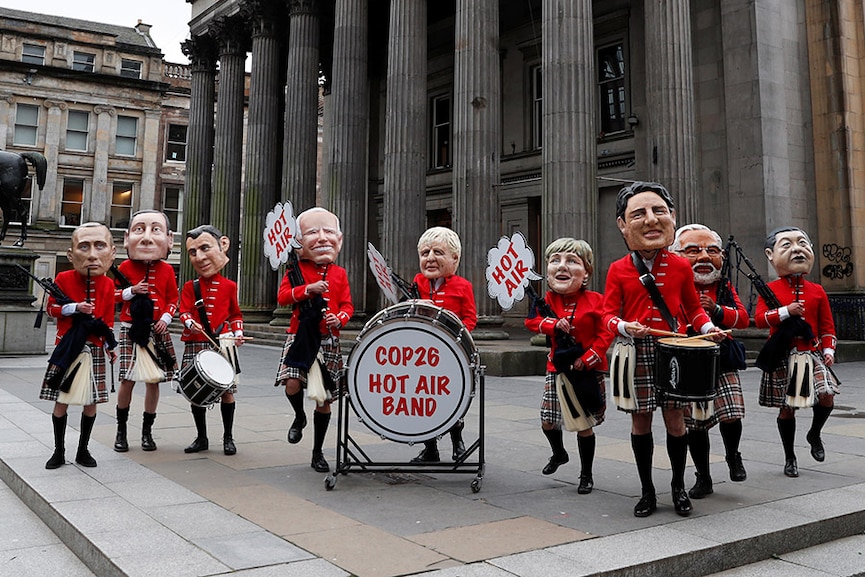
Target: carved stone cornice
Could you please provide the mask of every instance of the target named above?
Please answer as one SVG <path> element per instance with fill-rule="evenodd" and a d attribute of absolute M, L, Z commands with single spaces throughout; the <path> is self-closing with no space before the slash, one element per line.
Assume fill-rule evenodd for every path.
<path fill-rule="evenodd" d="M 96 105 L 93 109 L 95 114 L 99 115 L 105 113 L 112 117 L 116 115 L 116 110 L 113 106 L 107 105 Z"/>
<path fill-rule="evenodd" d="M 47 99 L 43 103 L 44 107 L 49 109 L 57 107 L 61 110 L 66 110 L 68 104 L 64 101 Z"/>
<path fill-rule="evenodd" d="M 215 71 L 216 62 L 218 57 L 217 47 L 214 39 L 208 36 L 196 36 L 181 43 L 181 48 L 183 52 L 189 59 L 193 71 Z"/>
<path fill-rule="evenodd" d="M 247 23 L 252 37 L 261 36 L 267 36 L 276 37 L 278 32 L 280 25 L 287 22 L 287 11 L 284 3 L 276 0 L 246 0 L 239 5 L 241 15 Z"/>
<path fill-rule="evenodd" d="M 291 15 L 304 14 L 310 14 L 314 15 L 317 14 L 318 8 L 318 0 L 289 0 L 290 12 Z"/>
<path fill-rule="evenodd" d="M 4 92 L 0 94 L 0 101 L 5 101 L 10 104 L 12 104 L 15 102 L 15 98 L 13 94 Z"/>

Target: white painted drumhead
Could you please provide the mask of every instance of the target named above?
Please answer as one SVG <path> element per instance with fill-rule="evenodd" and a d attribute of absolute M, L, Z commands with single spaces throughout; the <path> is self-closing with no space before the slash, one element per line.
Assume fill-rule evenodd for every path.
<path fill-rule="evenodd" d="M 381 436 L 394 441 L 410 443 L 428 440 L 447 432 L 467 411 L 471 401 L 474 384 L 471 361 L 454 334 L 428 318 L 395 315 L 382 321 L 380 316 L 371 320 L 361 334 L 348 359 L 347 378 L 352 406 L 364 425 Z M 405 313 L 405 306 L 393 305 Z"/>
<path fill-rule="evenodd" d="M 195 362 L 197 370 L 200 375 L 211 383 L 227 386 L 231 385 L 235 377 L 234 369 L 229 361 L 218 352 L 210 350 L 203 350 L 196 355 Z"/>

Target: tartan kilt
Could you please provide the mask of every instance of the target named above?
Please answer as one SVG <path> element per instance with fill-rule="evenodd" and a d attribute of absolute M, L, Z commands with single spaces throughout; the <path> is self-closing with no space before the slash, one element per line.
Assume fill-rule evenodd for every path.
<path fill-rule="evenodd" d="M 133 357 L 134 343 L 129 336 L 130 327 L 121 326 L 118 348 L 119 354 L 119 365 L 118 378 L 121 380 L 126 380 L 126 375 L 133 367 Z M 173 366 L 169 370 L 165 370 L 166 378 L 159 382 L 168 382 L 173 381 L 177 372 L 176 355 L 170 333 L 161 334 L 151 333 L 151 337 L 155 347 L 161 347 L 169 352 L 175 361 Z"/>
<path fill-rule="evenodd" d="M 657 338 L 651 335 L 641 338 L 635 338 L 634 343 L 636 350 L 636 359 L 634 375 L 635 402 L 637 406 L 636 410 L 629 411 L 616 407 L 621 411 L 629 413 L 651 413 L 659 407 L 669 409 L 679 409 L 684 407 L 688 402 L 669 399 L 661 401 L 657 397 L 654 385 L 655 375 L 655 366 L 657 351 Z"/>
<path fill-rule="evenodd" d="M 556 383 L 557 372 L 547 372 L 545 378 L 543 396 L 540 411 L 540 415 L 542 423 L 546 423 L 553 424 L 556 429 L 562 429 L 563 419 L 560 402 L 557 394 Z M 600 408 L 593 415 L 596 422 L 594 426 L 602 424 L 605 418 L 606 404 L 606 395 L 604 374 L 599 371 L 595 371 L 600 389 L 602 404 Z"/>
<path fill-rule="evenodd" d="M 743 418 L 745 414 L 744 397 L 742 391 L 740 378 L 737 371 L 721 372 L 718 379 L 713 407 L 714 413 L 708 420 L 698 421 L 691 416 L 693 406 L 690 402 L 685 409 L 685 424 L 688 429 L 701 430 L 707 430 L 721 421 L 729 421 Z"/>
<path fill-rule="evenodd" d="M 199 342 L 193 341 L 185 342 L 183 357 L 182 355 L 181 369 L 178 374 L 178 380 L 182 378 L 183 373 L 187 366 L 192 365 L 197 354 L 202 351 L 209 350 L 219 352 L 216 348 L 209 343 L 203 341 Z M 224 393 L 231 393 L 233 394 L 237 392 L 237 387 L 236 383 L 232 383 Z M 221 402 L 221 397 L 214 402 Z M 180 388 L 178 387 L 177 392 L 180 393 Z"/>
<path fill-rule="evenodd" d="M 344 389 L 340 384 L 345 371 L 338 337 L 334 336 L 321 342 L 320 349 L 328 371 L 333 381 L 339 390 Z M 295 334 L 289 333 L 283 347 L 280 358 L 280 363 L 275 380 L 274 385 L 284 387 L 287 380 L 292 378 L 300 380 L 302 387 L 306 389 L 307 374 L 304 370 L 294 367 L 286 366 L 283 362 L 294 339 Z"/>
<path fill-rule="evenodd" d="M 95 404 L 108 402 L 109 396 L 106 386 L 106 355 L 103 347 L 89 342 L 85 344 L 90 350 L 92 358 L 92 370 L 96 388 L 94 396 Z M 49 364 L 48 368 L 43 379 L 39 397 L 42 400 L 57 401 L 60 391 L 51 389 L 47 384 L 48 380 L 61 371 L 56 365 Z"/>
<path fill-rule="evenodd" d="M 786 403 L 786 394 L 788 382 L 788 359 L 784 358 L 780 366 L 774 371 L 770 373 L 764 371 L 761 379 L 759 399 L 759 405 L 768 407 L 791 408 Z M 840 393 L 839 384 L 826 366 L 821 355 L 815 351 L 810 351 L 811 355 L 814 359 L 814 389 L 818 399 L 830 395 L 836 395 Z"/>

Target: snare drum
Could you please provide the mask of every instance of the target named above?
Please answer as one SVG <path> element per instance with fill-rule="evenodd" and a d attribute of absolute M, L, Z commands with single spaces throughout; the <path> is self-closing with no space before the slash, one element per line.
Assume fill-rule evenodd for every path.
<path fill-rule="evenodd" d="M 706 401 L 714 398 L 719 374 L 719 364 L 720 348 L 718 344 L 706 340 L 670 337 L 658 339 L 657 345 L 655 383 L 658 392 L 669 399 L 689 401 Z"/>
<path fill-rule="evenodd" d="M 427 301 L 410 300 L 388 307 L 371 318 L 358 336 L 347 362 L 346 375 L 351 405 L 362 423 L 382 437 L 399 442 L 411 443 L 429 440 L 445 433 L 465 415 L 475 393 L 475 382 L 479 375 L 479 356 L 470 333 L 456 315 Z"/>
<path fill-rule="evenodd" d="M 207 406 L 218 400 L 231 386 L 235 377 L 234 369 L 229 361 L 221 353 L 211 350 L 204 350 L 197 353 L 192 363 L 188 364 L 180 373 L 180 392 L 193 404 L 199 406 Z"/>

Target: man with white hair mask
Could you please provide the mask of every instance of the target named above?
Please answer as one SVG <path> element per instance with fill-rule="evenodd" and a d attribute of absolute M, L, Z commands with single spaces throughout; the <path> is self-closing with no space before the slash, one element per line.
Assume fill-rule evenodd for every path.
<path fill-rule="evenodd" d="M 745 367 L 731 365 L 725 362 L 729 357 L 721 354 L 721 365 L 712 412 L 706 419 L 698 420 L 692 407 L 686 410 L 685 423 L 688 430 L 688 447 L 696 469 L 696 482 L 689 492 L 690 498 L 699 499 L 713 493 L 713 486 L 709 466 L 709 454 L 710 448 L 709 429 L 718 423 L 724 446 L 731 481 L 740 482 L 747 478 L 739 450 L 742 428 L 742 419 L 745 413 L 744 399 L 737 369 Z M 703 308 L 715 324 L 723 329 L 745 329 L 749 323 L 748 313 L 728 279 L 722 278 L 722 268 L 724 256 L 721 237 L 713 230 L 701 224 L 691 224 L 681 227 L 676 231 L 671 250 L 686 258 L 692 266 L 695 286 Z"/>

